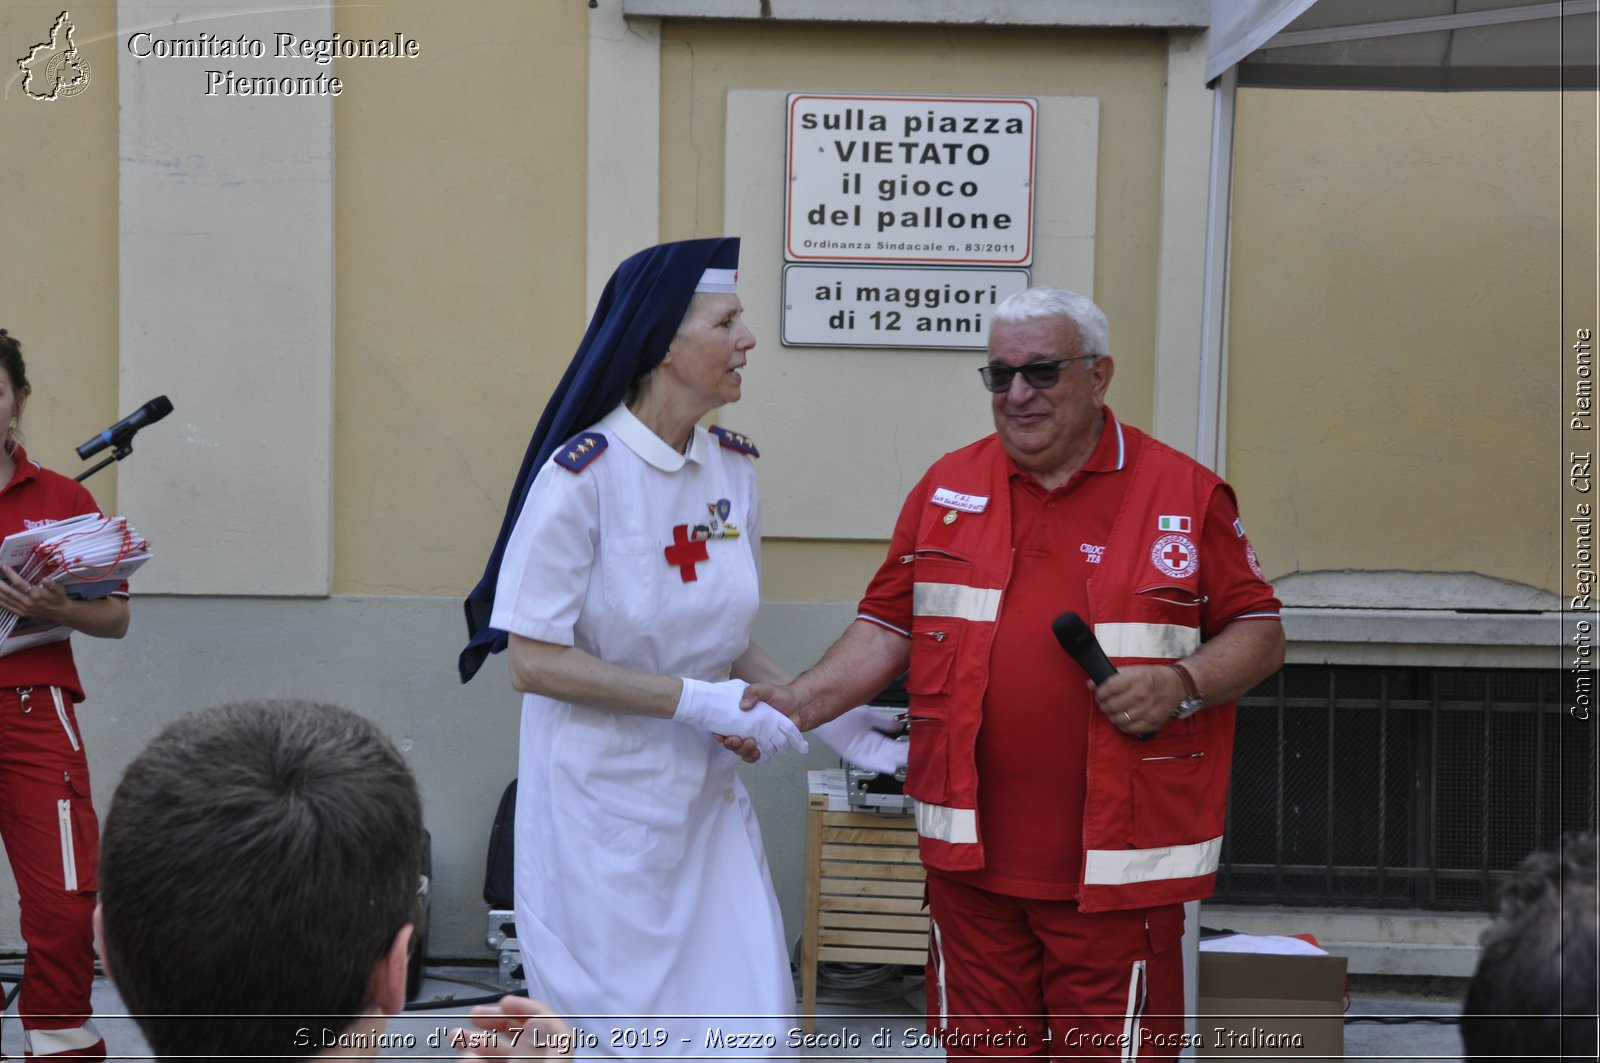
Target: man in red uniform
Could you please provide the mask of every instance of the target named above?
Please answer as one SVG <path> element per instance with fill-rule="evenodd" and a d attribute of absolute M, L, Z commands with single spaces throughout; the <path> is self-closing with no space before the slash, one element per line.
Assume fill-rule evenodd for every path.
<path fill-rule="evenodd" d="M 861 602 L 858 618 L 815 667 L 788 688 L 751 687 L 746 699 L 765 698 L 811 727 L 866 699 L 908 668 L 913 736 L 905 791 L 913 797 L 933 923 L 928 968 L 928 1014 L 952 1058 L 1006 1055 L 1159 1059 L 1176 1055 L 1183 1033 L 1182 903 L 1210 895 L 1218 862 L 1231 758 L 1234 700 L 1281 666 L 1284 646 L 1277 601 L 1260 572 L 1228 486 L 1197 463 L 1117 420 L 1103 401 L 1113 373 L 1104 314 L 1088 298 L 1056 289 L 1028 289 L 996 308 L 982 379 L 991 394 L 996 433 L 939 460 L 908 495 L 888 554 Z M 1055 641 L 1051 621 L 1069 609 L 1087 620 L 1118 672 L 1097 687 Z"/>

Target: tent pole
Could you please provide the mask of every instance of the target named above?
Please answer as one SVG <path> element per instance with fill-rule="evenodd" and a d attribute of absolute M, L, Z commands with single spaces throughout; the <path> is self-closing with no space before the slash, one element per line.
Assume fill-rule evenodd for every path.
<path fill-rule="evenodd" d="M 1228 267 L 1231 226 L 1231 196 L 1237 69 L 1231 66 L 1216 79 L 1208 196 L 1202 320 L 1203 337 L 1197 405 L 1197 436 L 1194 454 L 1198 461 L 1220 474 L 1224 474 L 1224 451 Z"/>

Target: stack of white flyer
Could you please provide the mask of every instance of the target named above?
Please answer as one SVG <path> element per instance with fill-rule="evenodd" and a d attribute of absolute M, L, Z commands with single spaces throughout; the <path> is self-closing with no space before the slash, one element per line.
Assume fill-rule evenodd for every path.
<path fill-rule="evenodd" d="M 9 567 L 35 587 L 47 578 L 61 585 L 70 597 L 84 601 L 107 597 L 151 557 L 148 543 L 121 516 L 105 517 L 98 514 L 87 514 L 9 535 L 0 544 L 0 563 Z M 9 610 L 0 609 L 0 657 L 34 646 L 69 638 L 72 629 L 53 621 L 20 617 Z"/>

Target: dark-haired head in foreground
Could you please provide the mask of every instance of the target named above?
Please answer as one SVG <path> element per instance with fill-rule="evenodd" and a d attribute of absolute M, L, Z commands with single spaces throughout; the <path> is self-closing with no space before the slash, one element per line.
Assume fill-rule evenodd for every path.
<path fill-rule="evenodd" d="M 129 766 L 118 786 L 102 834 L 100 907 L 97 916 L 103 961 L 157 1056 L 298 1058 L 382 1033 L 385 1018 L 404 1007 L 407 958 L 418 897 L 422 838 L 420 800 L 413 776 L 391 743 L 367 719 L 335 706 L 297 701 L 258 701 L 221 705 L 169 724 Z"/>
<path fill-rule="evenodd" d="M 1595 1059 L 1597 1050 L 1597 1015 L 1600 981 L 1597 977 L 1597 938 L 1600 934 L 1596 836 L 1568 834 L 1558 852 L 1536 852 L 1523 861 L 1517 876 L 1502 892 L 1498 917 L 1483 936 L 1481 955 L 1467 994 L 1461 1026 L 1463 1044 L 1468 1058 Z"/>

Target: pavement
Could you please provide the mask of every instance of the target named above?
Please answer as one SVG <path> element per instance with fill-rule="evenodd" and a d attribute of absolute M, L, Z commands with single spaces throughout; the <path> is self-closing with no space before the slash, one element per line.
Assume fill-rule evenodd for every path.
<path fill-rule="evenodd" d="M 943 1056 L 925 1033 L 922 980 L 909 968 L 845 968 L 842 976 L 824 980 L 819 992 L 815 1030 L 808 1034 L 797 1024 L 792 1035 L 800 1044 L 799 1053 L 805 1059 L 864 1060 Z M 1437 989 L 1426 993 L 1397 991 L 1380 984 L 1367 985 L 1356 979 L 1344 1025 L 1344 1060 L 1354 1063 L 1382 1060 L 1462 1060 L 1455 1018 L 1460 1002 Z M 431 967 L 416 1001 L 389 1024 L 380 1047 L 384 1059 L 438 1058 L 456 1055 L 453 1045 L 473 998 L 499 995 L 495 968 L 486 966 Z M 127 1016 L 113 985 L 97 977 L 94 993 L 96 1020 L 113 1059 L 152 1059 L 134 1021 Z M 22 1034 L 13 1007 L 0 1022 L 0 1051 L 14 1058 L 23 1057 Z M 1206 1059 L 1232 1058 L 1207 1052 Z M 673 1054 L 642 1058 L 673 1059 Z"/>
<path fill-rule="evenodd" d="M 1429 986 L 1427 992 L 1412 992 L 1403 982 L 1398 990 L 1374 980 L 1368 986 L 1356 979 L 1344 1018 L 1344 1060 L 1354 1063 L 1382 1060 L 1435 1060 L 1458 1063 L 1463 1060 L 1455 1019 L 1460 1010 L 1459 996 L 1446 996 L 1440 989 L 1455 990 L 1457 986 Z M 817 1024 L 818 1048 L 804 1052 L 807 1058 L 874 1059 L 943 1055 L 926 1043 L 923 979 L 904 975 L 869 988 L 819 989 Z M 1240 1058 L 1261 1059 L 1262 1053 L 1235 1057 L 1215 1050 L 1202 1019 L 1199 1032 L 1207 1061 Z M 1285 1054 L 1281 1058 L 1328 1058 Z M 873 1035 L 888 1048 L 873 1047 Z"/>

